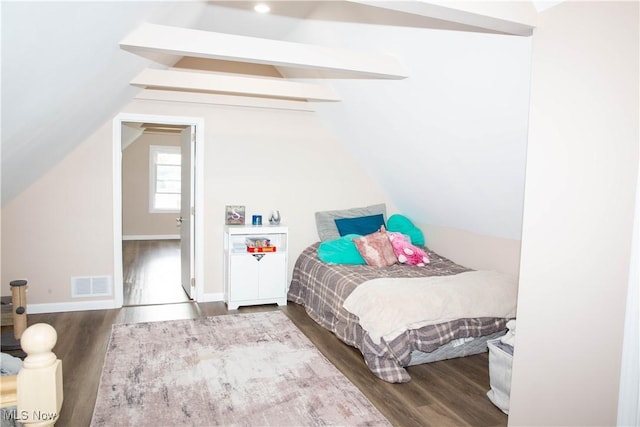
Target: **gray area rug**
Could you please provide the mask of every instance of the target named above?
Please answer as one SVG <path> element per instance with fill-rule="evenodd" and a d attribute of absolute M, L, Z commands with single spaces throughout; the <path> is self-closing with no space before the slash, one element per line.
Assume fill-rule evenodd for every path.
<path fill-rule="evenodd" d="M 281 311 L 227 315 L 187 320 L 117 325 L 113 326 L 99 387 L 91 426 L 141 425 L 146 426 L 201 426 L 224 425 L 260 426 L 391 425 L 354 385 L 335 368 Z"/>

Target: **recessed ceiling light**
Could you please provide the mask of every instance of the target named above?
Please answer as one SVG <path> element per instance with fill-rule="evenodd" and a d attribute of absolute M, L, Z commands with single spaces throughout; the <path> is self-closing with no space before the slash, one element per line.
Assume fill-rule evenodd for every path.
<path fill-rule="evenodd" d="M 254 5 L 254 9 L 256 12 L 264 14 L 270 12 L 270 8 L 267 4 L 261 3 Z"/>

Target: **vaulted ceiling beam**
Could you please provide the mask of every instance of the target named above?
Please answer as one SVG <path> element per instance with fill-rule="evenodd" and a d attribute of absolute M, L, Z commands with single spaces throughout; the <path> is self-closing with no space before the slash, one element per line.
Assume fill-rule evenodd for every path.
<path fill-rule="evenodd" d="M 120 42 L 121 48 L 137 53 L 154 53 L 245 62 L 271 65 L 340 72 L 362 77 L 392 79 L 402 79 L 407 77 L 406 71 L 396 58 L 388 55 L 357 52 L 339 48 L 334 48 L 290 42 L 175 27 L 144 23 Z"/>
<path fill-rule="evenodd" d="M 472 1 L 428 0 L 405 1 L 383 0 L 349 0 L 351 2 L 444 20 L 500 33 L 522 36 L 531 36 L 537 20 L 537 13 L 532 1 Z"/>
<path fill-rule="evenodd" d="M 218 74 L 169 70 L 145 69 L 131 81 L 132 85 L 148 88 L 158 88 L 189 91 L 222 93 L 292 99 L 303 99 L 311 101 L 340 101 L 339 97 L 331 87 L 323 85 L 290 81 L 282 79 L 259 78 L 234 75 Z"/>

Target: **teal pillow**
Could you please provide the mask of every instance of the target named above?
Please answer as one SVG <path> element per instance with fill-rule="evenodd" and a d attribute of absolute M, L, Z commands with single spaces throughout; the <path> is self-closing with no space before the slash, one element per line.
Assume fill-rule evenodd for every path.
<path fill-rule="evenodd" d="M 425 241 L 424 236 L 421 230 L 412 223 L 410 219 L 403 215 L 399 214 L 394 214 L 389 217 L 387 221 L 387 231 L 398 232 L 409 236 L 412 244 L 419 246 L 425 246 Z"/>
<path fill-rule="evenodd" d="M 360 254 L 353 240 L 362 236 L 355 234 L 349 234 L 337 239 L 327 240 L 321 243 L 318 248 L 318 258 L 326 263 L 341 264 L 348 264 L 363 265 L 367 263 Z"/>
<path fill-rule="evenodd" d="M 364 216 L 352 218 L 342 218 L 334 220 L 340 236 L 345 236 L 349 234 L 367 235 L 375 232 L 385 225 L 383 214 L 378 214 L 374 215 Z"/>

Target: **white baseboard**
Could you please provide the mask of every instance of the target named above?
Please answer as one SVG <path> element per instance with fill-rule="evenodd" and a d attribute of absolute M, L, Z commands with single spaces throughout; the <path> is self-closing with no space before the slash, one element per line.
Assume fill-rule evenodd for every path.
<path fill-rule="evenodd" d="M 29 303 L 27 309 L 28 314 L 52 313 L 77 311 L 98 310 L 113 309 L 117 308 L 113 299 L 107 300 L 93 300 L 77 302 L 48 303 L 36 304 Z"/>
<path fill-rule="evenodd" d="M 115 300 L 110 299 L 108 300 L 91 300 L 75 302 L 47 303 L 35 304 L 29 303 L 27 308 L 28 314 L 54 313 L 63 312 L 99 310 L 113 309 L 120 308 L 115 305 Z M 205 293 L 197 302 L 217 302 L 224 301 L 224 293 Z"/>
<path fill-rule="evenodd" d="M 180 235 L 123 235 L 121 240 L 178 240 L 181 238 Z"/>
<path fill-rule="evenodd" d="M 70 302 L 58 302 L 38 304 L 27 304 L 27 314 L 56 313 L 60 313 L 68 311 L 110 310 L 117 308 L 115 300 L 109 299 L 111 300 L 98 300 Z M 224 293 L 220 292 L 218 293 L 209 293 L 203 294 L 201 299 L 198 299 L 198 302 L 215 302 L 224 301 Z"/>
<path fill-rule="evenodd" d="M 224 301 L 224 293 L 204 293 L 201 298 L 198 299 L 198 302 L 217 302 Z"/>

